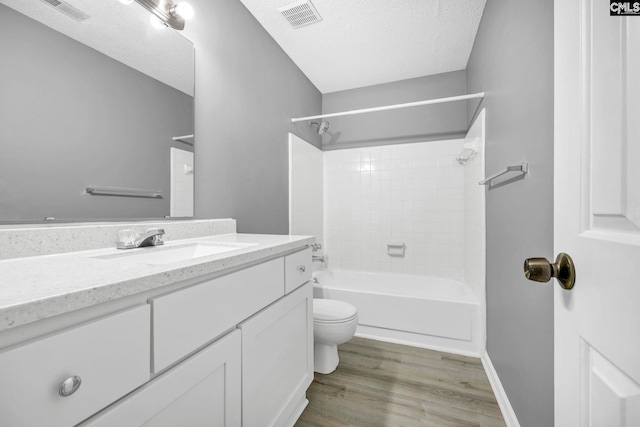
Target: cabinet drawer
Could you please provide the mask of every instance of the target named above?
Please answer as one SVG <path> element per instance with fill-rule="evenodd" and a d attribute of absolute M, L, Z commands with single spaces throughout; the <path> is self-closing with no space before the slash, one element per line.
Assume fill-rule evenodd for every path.
<path fill-rule="evenodd" d="M 312 275 L 312 262 L 311 247 L 304 250 L 285 257 L 285 293 L 287 294 L 294 290 L 307 281 L 311 279 Z"/>
<path fill-rule="evenodd" d="M 283 259 L 281 258 L 193 286 L 167 295 L 152 299 L 153 315 L 153 372 L 158 372 L 199 348 L 279 298 L 283 296 L 284 270 Z"/>
<path fill-rule="evenodd" d="M 150 307 L 145 305 L 69 329 L 20 346 L 0 352 L 0 376 L 2 383 L 0 390 L 0 417 L 2 426 L 45 426 L 49 427 L 74 425 L 136 388 L 150 379 Z M 80 387 L 71 395 L 64 397 L 59 394 L 59 389 L 64 380 L 74 376 L 80 377 Z"/>

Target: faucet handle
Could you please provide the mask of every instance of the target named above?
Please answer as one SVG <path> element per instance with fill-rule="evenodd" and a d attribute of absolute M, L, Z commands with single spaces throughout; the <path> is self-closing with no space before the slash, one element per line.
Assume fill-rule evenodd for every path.
<path fill-rule="evenodd" d="M 160 228 L 149 228 L 151 229 L 147 229 L 146 234 L 150 234 L 163 235 L 165 234 L 165 230 Z"/>
<path fill-rule="evenodd" d="M 118 231 L 118 236 L 117 243 L 118 247 L 123 246 L 128 246 L 134 244 L 135 240 L 138 238 L 139 234 L 132 229 L 123 229 Z"/>
<path fill-rule="evenodd" d="M 151 234 L 151 240 L 150 245 L 153 246 L 157 246 L 165 244 L 162 237 L 165 233 L 164 229 L 156 228 L 150 228 L 152 229 L 148 229 L 146 233 L 147 235 Z"/>

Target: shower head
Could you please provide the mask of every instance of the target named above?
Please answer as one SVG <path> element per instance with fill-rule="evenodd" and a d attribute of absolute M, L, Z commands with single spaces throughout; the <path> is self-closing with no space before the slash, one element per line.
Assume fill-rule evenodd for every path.
<path fill-rule="evenodd" d="M 328 130 L 329 126 L 329 122 L 325 121 L 320 121 L 322 122 L 310 122 L 309 126 L 313 125 L 317 125 L 318 127 L 318 131 L 317 129 L 318 134 L 322 135 L 323 134 Z"/>

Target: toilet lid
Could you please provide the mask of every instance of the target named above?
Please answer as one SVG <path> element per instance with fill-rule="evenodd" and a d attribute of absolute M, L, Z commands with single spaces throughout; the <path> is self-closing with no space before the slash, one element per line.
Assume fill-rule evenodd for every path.
<path fill-rule="evenodd" d="M 313 299 L 313 312 L 314 320 L 325 322 L 345 321 L 354 318 L 357 314 L 356 308 L 350 304 L 342 301 L 327 299 Z"/>

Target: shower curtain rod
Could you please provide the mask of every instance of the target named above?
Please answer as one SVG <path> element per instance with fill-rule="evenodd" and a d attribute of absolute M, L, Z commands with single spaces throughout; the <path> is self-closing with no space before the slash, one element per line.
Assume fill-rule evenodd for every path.
<path fill-rule="evenodd" d="M 420 106 L 450 102 L 470 99 L 479 98 L 484 98 L 485 92 L 479 92 L 479 93 L 443 98 L 400 104 L 354 110 L 342 112 L 325 114 L 305 117 L 294 118 L 290 119 L 292 123 L 309 120 L 350 115 L 360 114 L 379 111 L 383 111 L 397 109 Z"/>

